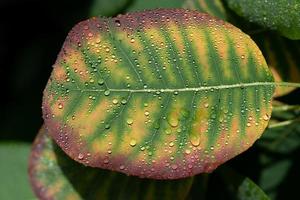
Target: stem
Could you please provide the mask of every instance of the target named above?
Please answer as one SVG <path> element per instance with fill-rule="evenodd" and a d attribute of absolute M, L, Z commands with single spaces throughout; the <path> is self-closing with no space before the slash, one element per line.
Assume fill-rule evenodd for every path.
<path fill-rule="evenodd" d="M 276 87 L 277 86 L 284 87 L 293 87 L 300 88 L 300 83 L 285 82 L 275 82 Z"/>
<path fill-rule="evenodd" d="M 300 109 L 300 105 L 283 105 L 281 106 L 274 106 L 272 110 L 274 112 L 279 112 L 284 111 L 295 110 Z"/>
<path fill-rule="evenodd" d="M 282 127 L 289 125 L 295 122 L 300 121 L 300 118 L 296 118 L 298 119 L 289 120 L 281 122 L 274 124 L 269 125 L 268 128 L 270 129 Z"/>

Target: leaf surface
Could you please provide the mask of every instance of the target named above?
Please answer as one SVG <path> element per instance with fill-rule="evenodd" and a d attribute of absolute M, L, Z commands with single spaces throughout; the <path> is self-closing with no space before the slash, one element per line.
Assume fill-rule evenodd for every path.
<path fill-rule="evenodd" d="M 52 74 L 44 92 L 43 105 L 44 119 L 50 134 L 69 156 L 86 165 L 119 171 L 127 174 L 158 179 L 173 179 L 191 176 L 203 172 L 210 172 L 219 165 L 249 148 L 265 129 L 271 114 L 271 100 L 274 90 L 273 78 L 261 53 L 256 45 L 248 36 L 232 25 L 198 12 L 179 9 L 162 9 L 123 15 L 111 19 L 95 18 L 82 22 L 73 28 L 65 42 L 56 62 Z"/>
<path fill-rule="evenodd" d="M 43 199 L 50 199 L 54 200 L 67 199 L 75 200 L 86 199 L 92 200 L 93 199 L 116 199 L 148 200 L 153 199 L 165 200 L 180 199 L 185 199 L 189 191 L 193 181 L 193 178 L 184 179 L 172 181 L 164 181 L 143 179 L 101 169 L 87 167 L 69 158 L 55 143 L 47 134 L 46 130 L 42 128 L 33 145 L 30 162 L 29 172 L 32 186 L 38 198 Z"/>
<path fill-rule="evenodd" d="M 300 4 L 299 0 L 278 0 L 274 1 L 270 0 L 226 0 L 230 8 L 236 12 L 237 14 L 246 18 L 251 22 L 254 22 L 264 27 L 272 30 L 276 30 L 282 35 L 290 39 L 300 39 Z"/>

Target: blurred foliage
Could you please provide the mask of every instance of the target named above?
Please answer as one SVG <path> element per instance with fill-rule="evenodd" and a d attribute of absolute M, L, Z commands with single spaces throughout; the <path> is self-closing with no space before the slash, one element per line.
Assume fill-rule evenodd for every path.
<path fill-rule="evenodd" d="M 0 200 L 21 199 L 33 199 L 34 195 L 32 191 L 28 181 L 29 181 L 28 177 L 27 170 L 28 163 L 27 163 L 30 150 L 30 143 L 17 143 L 9 142 L 11 143 L 6 143 L 0 142 L 0 178 L 1 176 L 0 183 Z"/>
<path fill-rule="evenodd" d="M 29 151 L 29 146 L 19 142 L 23 141 L 32 142 L 42 124 L 41 109 L 42 92 L 50 75 L 52 66 L 69 30 L 78 22 L 95 15 L 111 16 L 132 11 L 154 8 L 171 7 L 182 7 L 188 0 L 120 0 L 108 1 L 104 0 L 76 1 L 67 0 L 63 1 L 13 0 L 1 0 L 0 5 L 1 28 L 0 35 L 0 71 L 1 77 L 0 82 L 3 94 L 0 106 L 0 141 L 9 140 L 19 141 L 14 145 L 0 143 L 0 199 L 28 199 L 33 198 L 27 179 L 27 158 Z M 277 98 L 281 103 L 274 105 L 274 111 L 272 115 L 272 128 L 267 129 L 260 140 L 249 150 L 226 163 L 224 167 L 228 167 L 235 173 L 242 177 L 239 184 L 227 183 L 228 179 L 224 178 L 223 166 L 210 175 L 203 174 L 195 177 L 188 199 L 202 198 L 200 199 L 248 199 L 253 195 L 262 194 L 262 198 L 254 197 L 254 199 L 265 199 L 261 189 L 272 199 L 293 199 L 298 196 L 298 188 L 300 161 L 299 157 L 300 149 L 300 129 L 299 118 L 300 90 L 298 89 L 286 95 Z M 299 41 L 291 41 L 278 35 L 259 25 L 251 23 L 245 18 L 238 15 L 228 7 L 227 3 L 223 1 L 228 21 L 237 26 L 247 33 L 257 42 L 268 62 L 273 62 L 275 57 L 274 66 L 278 67 L 279 73 L 284 75 L 282 80 L 300 82 L 294 77 L 299 77 L 298 72 L 290 71 L 291 67 L 299 67 Z M 229 177 L 229 179 L 239 180 L 235 178 Z M 14 188 L 18 182 L 18 189 Z M 232 191 L 239 191 L 233 195 Z"/>

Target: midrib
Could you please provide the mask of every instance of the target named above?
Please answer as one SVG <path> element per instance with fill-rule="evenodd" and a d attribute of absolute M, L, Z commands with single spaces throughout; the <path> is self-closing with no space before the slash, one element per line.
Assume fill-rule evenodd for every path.
<path fill-rule="evenodd" d="M 250 83 L 243 83 L 227 85 L 223 85 L 205 86 L 189 88 L 175 88 L 169 89 L 171 88 L 157 89 L 148 89 L 150 88 L 144 89 L 118 89 L 114 88 L 102 89 L 68 89 L 72 91 L 91 92 L 102 92 L 106 91 L 117 92 L 124 92 L 139 93 L 158 92 L 193 92 L 209 90 L 215 89 L 218 90 L 234 88 L 243 88 L 259 86 L 274 86 L 278 84 L 274 82 L 254 82 Z"/>

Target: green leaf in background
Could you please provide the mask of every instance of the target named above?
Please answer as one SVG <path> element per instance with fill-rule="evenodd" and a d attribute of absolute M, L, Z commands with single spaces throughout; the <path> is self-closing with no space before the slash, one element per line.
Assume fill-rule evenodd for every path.
<path fill-rule="evenodd" d="M 183 3 L 184 5 L 184 0 L 142 0 L 144 1 L 138 0 L 134 0 L 127 10 L 127 12 L 142 11 L 151 9 L 168 8 L 182 8 Z"/>
<path fill-rule="evenodd" d="M 107 0 L 93 0 L 93 3 L 91 4 L 90 13 L 89 12 L 90 17 L 97 16 L 113 16 L 119 13 L 126 8 L 128 4 L 130 4 L 132 0 L 115 0 L 111 1 Z M 143 1 L 138 1 L 141 2 Z"/>
<path fill-rule="evenodd" d="M 282 35 L 291 39 L 300 39 L 300 4 L 299 0 L 226 0 L 230 8 L 234 10 L 237 14 L 246 18 L 251 22 L 255 22 L 263 27 L 273 30 L 277 30 Z"/>
<path fill-rule="evenodd" d="M 280 189 L 281 184 L 286 180 L 292 165 L 292 160 L 288 159 L 281 159 L 279 160 L 271 159 L 267 156 L 263 154 L 260 155 L 262 165 L 261 169 L 262 168 L 258 183 L 261 187 L 268 195 L 271 199 L 281 199 L 277 197 Z"/>
<path fill-rule="evenodd" d="M 197 11 L 202 12 L 210 14 L 212 16 L 214 16 L 224 20 L 228 19 L 227 18 L 226 12 L 224 8 L 223 4 L 221 0 L 185 0 L 183 6 L 181 7 L 188 9 L 195 10 L 199 10 Z"/>
<path fill-rule="evenodd" d="M 289 40 L 274 33 L 262 33 L 260 34 L 256 34 L 252 35 L 253 39 L 257 43 L 263 54 L 267 62 L 273 73 L 276 82 L 284 81 L 289 82 L 300 82 L 300 58 L 299 60 L 300 52 L 300 40 L 298 41 Z M 275 96 L 281 96 L 287 94 L 295 88 L 290 87 L 277 87 L 275 91 Z"/>
<path fill-rule="evenodd" d="M 248 178 L 244 178 L 243 180 L 238 187 L 237 195 L 237 199 L 242 200 L 269 200 L 268 196 L 264 193 L 262 189 L 257 186 L 253 181 Z"/>
<path fill-rule="evenodd" d="M 0 200 L 15 200 L 26 199 L 26 200 L 35 198 L 30 187 L 27 171 L 28 164 L 28 160 L 30 149 L 30 145 L 23 143 L 18 143 L 6 142 L 8 143 L 1 142 L 0 145 Z"/>
<path fill-rule="evenodd" d="M 230 168 L 226 167 L 222 167 L 224 168 L 221 168 L 221 173 L 223 177 L 225 184 L 232 193 L 232 197 L 233 199 L 242 200 L 269 200 L 269 197 L 265 194 L 263 190 L 250 179 L 239 174 Z"/>
<path fill-rule="evenodd" d="M 198 10 L 199 12 L 203 12 L 219 18 L 224 20 L 228 17 L 226 17 L 226 13 L 221 0 L 142 0 L 144 1 L 139 0 L 135 0 L 129 7 L 127 11 L 131 12 L 136 11 L 142 11 L 147 9 L 168 8 L 184 8 L 192 10 Z"/>
<path fill-rule="evenodd" d="M 286 154 L 290 153 L 300 147 L 300 128 L 299 121 L 295 123 L 288 126 L 279 127 L 277 128 L 267 129 L 264 134 L 264 137 L 260 140 L 258 144 L 262 146 L 268 150 L 269 151 L 276 152 L 284 154 Z"/>
<path fill-rule="evenodd" d="M 47 134 L 46 130 L 43 127 L 34 142 L 30 160 L 29 172 L 32 186 L 37 196 L 41 199 L 63 200 L 67 200 L 90 199 L 88 200 L 99 199 L 103 200 L 110 199 L 116 200 L 118 199 L 143 200 L 141 199 L 150 200 L 155 199 L 162 200 L 185 199 L 189 192 L 194 178 L 183 179 L 174 181 L 162 181 L 143 179 L 127 176 L 123 174 L 95 168 L 87 167 L 70 159 L 55 143 Z"/>
<path fill-rule="evenodd" d="M 271 101 L 274 90 L 273 77 L 259 49 L 250 37 L 232 25 L 198 12 L 179 9 L 160 9 L 151 11 L 122 15 L 111 19 L 95 18 L 82 22 L 71 31 L 54 66 L 54 70 L 44 92 L 43 107 L 45 123 L 50 134 L 64 151 L 72 158 L 85 165 L 118 171 L 126 174 L 157 179 L 175 179 L 211 171 L 221 164 L 249 148 L 262 133 L 268 123 L 271 113 Z"/>
<path fill-rule="evenodd" d="M 300 147 L 300 105 L 288 105 L 278 101 L 273 101 L 273 108 L 272 117 L 269 124 L 269 128 L 267 128 L 261 138 L 257 141 L 257 145 L 262 148 L 266 151 L 273 153 L 278 153 L 283 155 L 287 155 L 292 153 Z"/>

